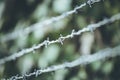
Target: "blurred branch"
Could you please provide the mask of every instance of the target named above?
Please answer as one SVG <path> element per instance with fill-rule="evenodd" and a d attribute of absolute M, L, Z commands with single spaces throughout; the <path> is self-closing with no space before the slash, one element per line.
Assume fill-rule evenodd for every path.
<path fill-rule="evenodd" d="M 41 74 L 54 71 L 61 69 L 68 68 L 70 68 L 81 65 L 85 65 L 99 60 L 104 60 L 108 58 L 113 57 L 120 56 L 120 45 L 114 48 L 108 48 L 101 50 L 100 51 L 95 53 L 92 55 L 86 55 L 82 56 L 79 58 L 71 62 L 66 62 L 62 64 L 56 65 L 50 67 L 44 68 L 46 69 L 35 70 L 34 72 L 20 76 L 16 75 L 18 76 L 14 76 L 9 79 L 11 80 L 26 79 L 27 77 L 34 76 L 35 74 L 36 77 Z"/>
<path fill-rule="evenodd" d="M 14 60 L 20 57 L 33 51 L 42 47 L 43 46 L 47 47 L 49 45 L 55 43 L 59 43 L 63 44 L 63 41 L 69 38 L 73 38 L 74 36 L 79 35 L 84 32 L 89 31 L 93 32 L 96 28 L 101 27 L 101 26 L 115 21 L 120 19 L 120 13 L 118 14 L 117 14 L 108 19 L 104 19 L 104 20 L 99 22 L 95 24 L 91 24 L 81 30 L 80 30 L 76 32 L 73 30 L 72 33 L 66 36 L 59 35 L 61 36 L 59 38 L 55 40 L 49 41 L 49 38 L 41 43 L 37 45 L 34 45 L 34 46 L 30 48 L 24 49 L 21 51 L 13 54 L 13 55 L 6 57 L 2 59 L 0 59 L 0 65 L 12 60 Z"/>
<path fill-rule="evenodd" d="M 80 5 L 81 6 L 76 7 L 72 10 L 64 13 L 56 17 L 53 17 L 49 19 L 42 22 L 39 22 L 37 23 L 27 27 L 27 28 L 19 30 L 18 32 L 18 30 L 11 33 L 9 33 L 3 36 L 2 37 L 1 35 L 0 42 L 4 42 L 15 39 L 19 36 L 27 35 L 32 32 L 37 30 L 41 30 L 39 29 L 44 28 L 44 25 L 48 25 L 58 21 L 67 17 L 75 13 L 80 9 L 87 5 L 88 3 L 91 7 L 91 4 L 93 4 L 97 2 L 100 2 L 102 0 L 88 0 L 87 2 Z"/>

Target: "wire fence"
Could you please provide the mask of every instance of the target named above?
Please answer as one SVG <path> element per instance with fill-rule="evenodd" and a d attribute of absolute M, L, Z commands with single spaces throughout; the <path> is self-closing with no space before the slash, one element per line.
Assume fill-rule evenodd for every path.
<path fill-rule="evenodd" d="M 66 62 L 62 64 L 56 65 L 51 66 L 44 69 L 36 70 L 34 72 L 27 74 L 25 74 L 21 76 L 16 75 L 18 76 L 13 76 L 10 78 L 8 79 L 12 80 L 27 79 L 29 77 L 33 76 L 37 77 L 42 74 L 45 73 L 55 71 L 61 69 L 70 68 L 75 67 L 81 65 L 85 65 L 99 60 L 103 60 L 102 61 L 108 58 L 115 57 L 116 56 L 120 56 L 120 44 L 119 46 L 112 48 L 108 48 L 101 50 L 100 51 L 95 53 L 92 55 L 84 55 L 77 59 L 71 62 Z"/>
<path fill-rule="evenodd" d="M 6 34 L 7 35 L 1 36 L 0 41 L 1 42 L 7 42 L 7 41 L 15 39 L 19 36 L 27 35 L 32 32 L 40 29 L 44 27 L 44 25 L 48 25 L 61 20 L 75 13 L 77 13 L 78 10 L 86 6 L 87 4 L 90 5 L 91 8 L 91 5 L 97 2 L 100 2 L 102 0 L 88 0 L 88 1 L 84 3 L 77 7 L 76 7 L 72 10 L 64 13 L 58 16 L 54 17 L 51 18 L 42 22 L 39 22 L 30 26 L 27 27 L 27 28 L 19 30 L 16 31 L 16 29 L 14 32 Z"/>
<path fill-rule="evenodd" d="M 117 14 L 108 19 L 104 19 L 104 20 L 99 22 L 95 24 L 91 24 L 81 30 L 80 30 L 76 32 L 74 31 L 76 30 L 72 30 L 72 33 L 68 35 L 64 36 L 60 35 L 60 37 L 59 38 L 55 40 L 49 41 L 49 38 L 46 39 L 48 40 L 46 40 L 41 43 L 37 45 L 34 45 L 34 46 L 30 48 L 24 49 L 22 51 L 15 53 L 13 53 L 13 55 L 6 57 L 2 59 L 0 59 L 0 65 L 12 60 L 14 60 L 24 55 L 36 50 L 42 47 L 43 46 L 47 47 L 49 45 L 55 43 L 61 43 L 63 46 L 63 41 L 69 38 L 73 38 L 74 36 L 79 35 L 84 32 L 90 31 L 93 32 L 96 28 L 101 27 L 103 27 L 101 26 L 115 21 L 120 19 L 120 13 L 118 14 Z"/>
<path fill-rule="evenodd" d="M 10 80 L 26 79 L 32 76 L 38 77 L 40 75 L 44 73 L 55 71 L 60 69 L 69 68 L 75 67 L 79 65 L 85 65 L 93 62 L 98 60 L 102 60 L 108 58 L 118 56 L 120 56 L 120 46 L 119 46 L 112 48 L 108 48 L 101 50 L 100 51 L 95 53 L 92 55 L 84 55 L 75 60 L 71 62 L 66 62 L 62 64 L 56 65 L 51 66 L 44 69 L 35 70 L 34 72 L 28 74 L 12 76 L 12 77 L 7 80 L 11 79 Z M 55 40 L 51 40 L 50 42 L 49 37 L 47 39 L 40 43 L 36 45 L 33 45 L 32 47 L 24 49 L 18 52 L 12 54 L 12 55 L 5 57 L 1 59 L 0 60 L 0 65 L 4 64 L 5 63 L 10 61 L 15 60 L 18 58 L 27 54 L 30 54 L 30 52 L 34 52 L 35 50 L 39 49 L 43 46 L 45 46 L 47 49 L 47 46 L 51 44 L 60 43 L 62 46 L 63 44 L 63 43 L 66 39 L 70 39 L 78 35 L 81 35 L 82 33 L 90 31 L 91 32 L 95 32 L 93 31 L 100 27 L 104 27 L 102 26 L 110 23 L 111 23 L 115 21 L 120 20 L 120 13 L 119 13 L 115 15 L 114 14 L 111 18 L 107 18 L 99 22 L 94 24 L 90 24 L 82 29 L 77 31 L 76 31 L 73 29 L 70 34 L 69 34 L 65 36 L 64 37 L 61 33 L 60 36 L 61 37 L 59 37 Z M 0 38 L 0 41 L 3 42 L 4 42 L 15 39 L 19 36 L 21 35 L 25 35 L 30 33 L 38 29 L 38 28 L 42 28 L 44 25 L 48 25 L 65 18 L 75 13 L 80 9 L 87 5 L 88 4 L 91 8 L 91 5 L 97 2 L 99 2 L 102 0 L 89 0 L 85 3 L 84 3 L 77 7 L 72 10 L 62 14 L 62 15 L 55 17 L 52 18 L 42 22 L 39 22 L 26 28 L 22 30 L 16 31 L 8 34 Z M 1 79 L 4 80 L 6 79 Z"/>

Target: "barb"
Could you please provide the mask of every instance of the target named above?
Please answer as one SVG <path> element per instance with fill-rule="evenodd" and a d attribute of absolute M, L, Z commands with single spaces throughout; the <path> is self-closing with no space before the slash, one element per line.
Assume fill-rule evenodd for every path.
<path fill-rule="evenodd" d="M 96 2 L 100 2 L 102 0 L 88 0 L 86 3 L 91 7 L 93 6 L 90 6 Z"/>
<path fill-rule="evenodd" d="M 100 2 L 102 0 L 91 0 L 91 3 L 90 2 L 89 0 L 87 2 L 87 3 L 84 3 L 77 7 L 76 7 L 72 10 L 62 14 L 56 17 L 53 17 L 49 19 L 42 22 L 39 22 L 30 26 L 29 26 L 26 28 L 22 30 L 16 31 L 13 32 L 5 35 L 0 38 L 0 42 L 4 42 L 15 39 L 19 36 L 23 35 L 27 35 L 32 32 L 38 30 L 43 27 L 45 26 L 43 25 L 48 25 L 58 21 L 67 17 L 75 13 L 80 9 L 87 5 L 89 3 L 90 4 L 93 4 L 97 2 Z"/>
<path fill-rule="evenodd" d="M 70 68 L 81 65 L 85 65 L 99 60 L 105 60 L 106 58 L 117 57 L 115 56 L 120 56 L 120 45 L 114 48 L 108 48 L 101 50 L 100 51 L 95 53 L 91 55 L 84 55 L 77 59 L 71 62 L 66 62 L 62 64 L 56 65 L 50 66 L 52 67 L 48 67 L 45 69 L 35 70 L 34 72 L 20 76 L 16 75 L 18 76 L 14 76 L 10 78 L 10 80 L 14 79 L 15 80 L 26 78 L 30 77 L 31 76 L 35 76 L 36 77 L 41 74 L 54 71 L 61 69 L 68 68 Z"/>
<path fill-rule="evenodd" d="M 46 47 L 51 44 L 55 43 L 59 43 L 63 44 L 63 41 L 67 39 L 72 38 L 77 35 L 79 35 L 84 32 L 91 31 L 92 30 L 93 31 L 97 28 L 102 26 L 103 25 L 114 22 L 114 21 L 119 20 L 120 20 L 120 13 L 118 14 L 117 14 L 108 19 L 104 19 L 104 20 L 99 22 L 95 24 L 91 24 L 81 30 L 80 30 L 76 32 L 74 30 L 71 32 L 72 33 L 66 36 L 62 36 L 62 34 L 58 39 L 50 41 L 49 42 L 49 38 L 41 43 L 37 45 L 30 48 L 24 49 L 21 51 L 13 54 L 13 55 L 6 57 L 2 59 L 0 59 L 0 65 L 12 60 L 14 60 L 20 57 L 33 51 L 42 47 L 42 46 L 46 46 Z"/>

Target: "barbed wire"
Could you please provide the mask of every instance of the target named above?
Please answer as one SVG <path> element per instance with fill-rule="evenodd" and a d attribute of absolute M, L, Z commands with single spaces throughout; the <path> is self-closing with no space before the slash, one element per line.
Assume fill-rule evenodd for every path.
<path fill-rule="evenodd" d="M 91 31 L 92 32 L 97 28 L 102 26 L 103 25 L 114 22 L 115 21 L 120 19 L 120 13 L 118 14 L 117 14 L 108 19 L 104 19 L 104 20 L 94 24 L 91 24 L 81 30 L 75 32 L 75 30 L 72 30 L 71 34 L 64 36 L 63 37 L 60 33 L 60 37 L 58 39 L 54 40 L 52 40 L 50 41 L 48 37 L 47 40 L 46 40 L 41 43 L 37 45 L 34 45 L 34 46 L 30 48 L 24 49 L 21 51 L 16 53 L 12 53 L 14 54 L 7 57 L 0 59 L 0 65 L 12 60 L 14 60 L 24 55 L 36 50 L 42 47 L 43 46 L 47 47 L 49 45 L 55 43 L 61 43 L 63 46 L 63 41 L 69 38 L 73 38 L 74 36 L 79 35 L 84 32 Z"/>
<path fill-rule="evenodd" d="M 41 74 L 49 72 L 55 71 L 60 69 L 71 68 L 81 65 L 85 65 L 99 60 L 103 60 L 102 61 L 108 58 L 119 56 L 120 56 L 120 44 L 119 46 L 112 48 L 107 48 L 99 51 L 91 55 L 84 55 L 75 60 L 71 62 L 66 62 L 62 64 L 56 65 L 54 65 L 50 67 L 44 68 L 46 69 L 35 70 L 34 72 L 27 74 L 23 74 L 25 75 L 20 76 L 16 75 L 18 76 L 13 76 L 7 80 L 12 80 L 27 79 L 29 77 L 33 76 L 37 77 Z"/>
<path fill-rule="evenodd" d="M 100 2 L 102 0 L 88 0 L 87 2 L 80 5 L 81 6 L 76 7 L 72 10 L 64 13 L 56 17 L 53 17 L 49 19 L 42 22 L 39 22 L 37 23 L 27 27 L 27 28 L 19 30 L 16 31 L 16 29 L 14 32 L 6 34 L 7 35 L 1 36 L 0 41 L 0 42 L 4 42 L 15 39 L 19 36 L 27 35 L 32 32 L 38 30 L 43 27 L 46 27 L 43 25 L 48 25 L 58 21 L 67 17 L 70 15 L 75 14 L 73 13 L 77 13 L 77 11 L 87 5 L 87 4 L 90 5 L 91 8 L 91 5 L 97 2 Z"/>

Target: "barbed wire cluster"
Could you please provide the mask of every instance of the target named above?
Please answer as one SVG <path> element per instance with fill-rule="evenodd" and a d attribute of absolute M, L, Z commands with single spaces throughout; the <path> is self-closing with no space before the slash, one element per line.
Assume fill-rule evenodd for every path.
<path fill-rule="evenodd" d="M 90 4 L 88 5 L 101 1 L 99 0 L 89 0 L 91 1 L 88 0 L 87 2 L 80 5 L 81 6 L 76 7 L 72 10 L 62 14 L 62 15 L 55 17 L 52 18 L 44 21 L 43 22 L 39 22 L 26 28 L 22 30 L 16 31 L 8 34 L 0 38 L 0 41 L 4 42 L 5 40 L 5 42 L 16 38 L 21 35 L 26 34 L 24 35 L 28 34 L 33 31 L 38 30 L 36 29 L 41 28 L 45 25 L 48 25 L 52 23 L 60 20 L 64 18 L 77 12 L 77 10 L 81 9 L 82 8 L 88 4 Z M 46 48 L 49 44 L 55 43 L 58 42 L 60 42 L 62 45 L 65 38 L 66 39 L 68 37 L 69 39 L 69 36 L 66 37 L 66 38 L 62 37 L 62 35 L 59 36 L 61 37 L 57 40 L 49 41 L 49 38 L 46 39 L 48 40 L 46 40 L 40 44 L 36 46 L 34 45 L 32 48 L 24 49 L 21 51 L 17 53 L 15 53 L 12 55 L 8 57 L 3 58 L 5 59 L 0 59 L 0 64 L 2 64 L 9 61 L 14 60 L 18 57 L 19 57 L 27 53 L 34 51 L 34 50 L 39 48 L 44 45 L 45 45 Z M 73 34 L 72 35 L 71 33 L 71 37 L 73 37 Z M 74 30 L 71 32 L 73 33 Z"/>
<path fill-rule="evenodd" d="M 75 13 L 77 13 L 77 11 L 87 5 L 87 4 L 90 5 L 91 8 L 91 5 L 97 2 L 100 2 L 102 0 L 88 0 L 88 1 L 84 3 L 79 6 L 76 7 L 72 10 L 64 13 L 58 16 L 54 17 L 51 18 L 42 22 L 39 22 L 30 26 L 28 26 L 28 27 L 24 29 L 16 30 L 14 32 L 6 34 L 7 35 L 1 36 L 0 41 L 0 42 L 4 42 L 15 39 L 19 36 L 27 35 L 32 32 L 40 29 L 46 26 L 43 25 L 48 25 L 58 21 L 67 17 Z"/>
<path fill-rule="evenodd" d="M 34 45 L 34 46 L 30 48 L 24 49 L 22 51 L 15 53 L 13 53 L 13 55 L 6 57 L 2 59 L 0 59 L 0 65 L 12 60 L 14 60 L 24 55 L 36 50 L 42 47 L 43 46 L 47 47 L 49 45 L 55 43 L 61 43 L 63 46 L 63 41 L 69 38 L 73 38 L 74 36 L 79 35 L 84 32 L 90 31 L 93 32 L 96 28 L 101 27 L 101 26 L 115 21 L 115 20 L 119 20 L 120 18 L 120 13 L 118 14 L 117 14 L 108 19 L 104 19 L 104 20 L 94 24 L 91 24 L 81 30 L 75 32 L 75 30 L 72 30 L 71 34 L 64 36 L 63 37 L 60 33 L 60 37 L 58 39 L 54 40 L 52 40 L 50 41 L 48 37 L 47 40 L 46 40 L 41 43 L 37 45 Z"/>
<path fill-rule="evenodd" d="M 21 76 L 15 75 L 17 76 L 11 76 L 13 77 L 9 78 L 9 80 L 13 80 L 26 79 L 29 77 L 33 76 L 37 77 L 41 74 L 54 71 L 61 69 L 70 68 L 75 67 L 79 65 L 85 65 L 99 60 L 103 60 L 102 61 L 108 58 L 115 57 L 116 56 L 120 56 L 120 44 L 119 46 L 112 48 L 108 48 L 104 49 L 92 54 L 93 55 L 84 55 L 75 60 L 71 62 L 66 62 L 62 64 L 56 65 L 51 66 L 44 69 L 35 70 L 34 72 L 27 74 L 25 74 Z"/>
<path fill-rule="evenodd" d="M 102 60 L 108 58 L 118 56 L 120 56 L 120 46 L 118 46 L 114 48 L 108 48 L 95 53 L 92 55 L 84 55 L 77 59 L 71 62 L 66 62 L 62 64 L 56 65 L 54 65 L 50 67 L 48 67 L 44 69 L 35 70 L 34 72 L 28 74 L 12 76 L 12 77 L 7 80 L 12 80 L 25 79 L 32 76 L 36 76 L 36 77 L 40 75 L 41 74 L 54 71 L 61 69 L 67 68 L 71 68 L 79 65 L 83 65 L 91 63 L 98 60 Z M 77 31 L 76 31 L 73 29 L 70 34 L 69 34 L 65 36 L 64 37 L 61 33 L 60 36 L 61 37 L 59 37 L 55 40 L 51 40 L 50 42 L 49 37 L 47 39 L 40 43 L 29 48 L 24 49 L 18 52 L 14 53 L 11 55 L 7 57 L 5 57 L 1 59 L 0 60 L 0 65 L 1 65 L 5 63 L 10 61 L 15 60 L 20 57 L 24 55 L 31 53 L 29 52 L 33 52 L 38 49 L 39 49 L 43 46 L 48 47 L 48 45 L 56 43 L 61 43 L 59 44 L 63 45 L 63 43 L 66 39 L 73 38 L 75 36 L 81 35 L 84 32 L 89 32 L 87 31 L 93 32 L 97 28 L 101 27 L 106 24 L 111 23 L 117 20 L 120 20 L 120 13 L 119 13 L 115 15 L 110 18 L 107 18 L 99 22 L 94 24 L 90 24 L 82 29 Z M 8 34 L 0 38 L 0 41 L 5 42 L 16 38 L 21 35 L 26 35 L 38 29 L 38 28 L 42 28 L 44 25 L 48 25 L 65 18 L 75 13 L 80 9 L 87 5 L 88 4 L 91 8 L 91 5 L 97 2 L 99 2 L 102 0 L 89 0 L 85 3 L 84 3 L 77 7 L 72 10 L 62 14 L 62 15 L 55 17 L 52 18 L 42 22 L 39 22 L 26 28 L 22 30 L 16 31 Z M 6 79 L 1 79 L 4 80 Z"/>

